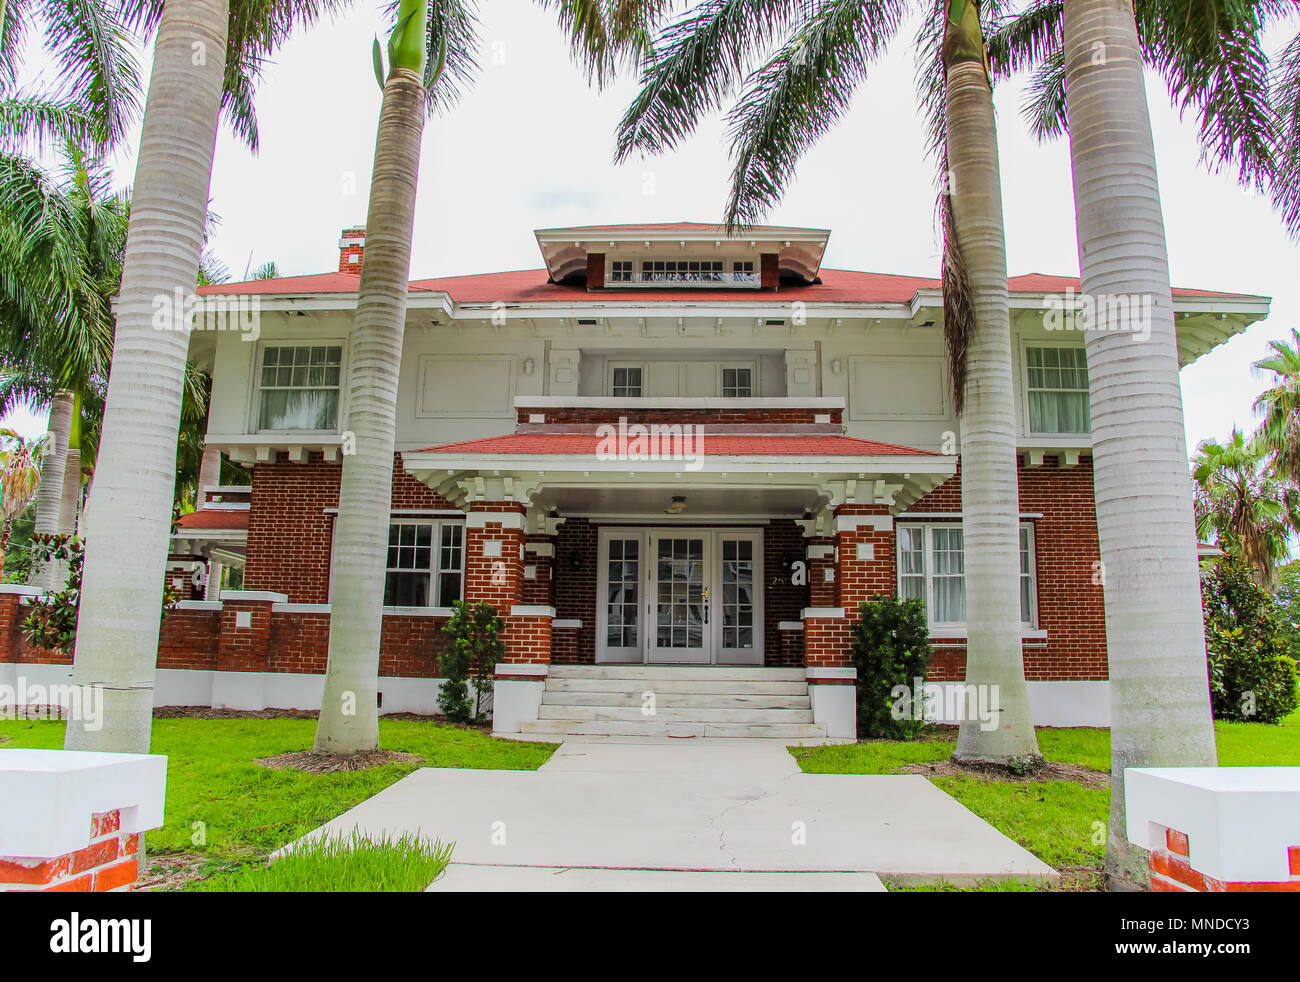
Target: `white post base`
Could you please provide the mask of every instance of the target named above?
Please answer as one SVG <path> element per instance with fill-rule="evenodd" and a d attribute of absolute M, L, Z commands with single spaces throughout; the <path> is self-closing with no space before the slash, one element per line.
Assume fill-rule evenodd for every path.
<path fill-rule="evenodd" d="M 549 671 L 549 664 L 503 664 L 496 665 L 493 701 L 493 733 L 516 734 L 521 732 L 521 722 L 538 720 L 546 676 Z"/>

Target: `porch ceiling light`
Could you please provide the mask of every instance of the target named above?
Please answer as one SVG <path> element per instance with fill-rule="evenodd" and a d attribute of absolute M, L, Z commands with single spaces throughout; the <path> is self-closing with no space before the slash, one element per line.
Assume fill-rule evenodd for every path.
<path fill-rule="evenodd" d="M 683 513 L 686 509 L 686 497 L 682 496 L 673 496 L 672 502 L 666 510 L 665 508 L 665 513 L 671 515 L 675 515 Z"/>

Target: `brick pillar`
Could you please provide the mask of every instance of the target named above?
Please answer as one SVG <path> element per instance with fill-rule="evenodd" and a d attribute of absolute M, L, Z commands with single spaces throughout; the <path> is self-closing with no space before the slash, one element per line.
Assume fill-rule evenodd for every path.
<path fill-rule="evenodd" d="M 220 617 L 217 672 L 266 672 L 269 657 L 272 609 L 274 604 L 287 602 L 286 595 L 253 591 L 224 591 Z"/>
<path fill-rule="evenodd" d="M 810 595 L 810 607 L 834 607 L 838 601 L 837 573 L 835 558 L 835 538 L 820 536 L 807 539 L 806 554 Z"/>
<path fill-rule="evenodd" d="M 0 855 L 0 892 L 103 892 L 127 890 L 138 880 L 139 834 L 163 826 L 166 773 L 166 756 L 109 754 L 17 749 L 0 754 L 0 815 L 4 820 L 4 854 Z"/>
<path fill-rule="evenodd" d="M 38 588 L 11 584 L 0 584 L 0 664 L 19 662 L 22 648 L 22 623 L 27 613 L 24 603 L 25 598 L 41 594 Z"/>
<path fill-rule="evenodd" d="M 894 570 L 894 523 L 886 505 L 842 505 L 835 510 L 837 529 L 837 605 L 845 608 L 850 622 L 860 620 L 859 605 L 877 595 L 893 596 L 896 592 Z"/>
<path fill-rule="evenodd" d="M 491 604 L 504 619 L 508 617 L 511 607 L 521 603 L 524 557 L 523 505 L 511 502 L 476 502 L 471 504 L 467 523 L 465 601 Z"/>
<path fill-rule="evenodd" d="M 555 553 L 555 537 L 550 535 L 528 535 L 525 543 L 524 576 L 522 590 L 522 602 L 526 604 L 551 606 L 555 605 L 554 567 Z"/>

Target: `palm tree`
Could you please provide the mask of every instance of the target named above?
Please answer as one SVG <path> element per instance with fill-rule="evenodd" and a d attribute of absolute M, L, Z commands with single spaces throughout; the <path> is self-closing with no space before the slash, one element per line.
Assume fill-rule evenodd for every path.
<path fill-rule="evenodd" d="M 963 521 L 968 619 L 967 683 L 997 687 L 1006 725 L 984 732 L 974 720 L 962 726 L 955 758 L 961 762 L 1031 763 L 1039 758 L 1025 684 L 1020 634 L 1018 545 L 1019 523 L 1008 289 L 997 147 L 980 5 L 976 0 L 943 0 L 934 4 L 916 43 L 924 61 L 919 73 L 943 173 L 940 209 L 944 231 L 944 323 L 954 400 L 961 421 Z M 700 118 L 739 92 L 728 114 L 734 164 L 724 220 L 729 228 L 758 221 L 781 196 L 800 156 L 841 117 L 871 64 L 895 36 L 908 4 L 902 0 L 820 0 L 816 2 L 756 3 L 751 0 L 706 0 L 662 33 L 642 80 L 642 89 L 624 115 L 618 134 L 617 159 L 667 150 L 692 131 Z"/>
<path fill-rule="evenodd" d="M 1271 464 L 1279 477 L 1295 486 L 1300 486 L 1300 331 L 1292 329 L 1290 342 L 1275 339 L 1269 342 L 1271 355 L 1254 363 L 1254 369 L 1270 376 L 1273 384 L 1256 399 L 1254 408 L 1262 417 L 1256 438 L 1262 448 L 1271 455 Z"/>
<path fill-rule="evenodd" d="M 1300 529 L 1300 491 L 1282 484 L 1271 472 L 1265 450 L 1257 440 L 1247 440 L 1241 431 L 1234 429 L 1225 445 L 1210 440 L 1202 443 L 1192 461 L 1197 531 L 1201 539 L 1216 537 L 1220 546 L 1237 556 L 1252 569 L 1255 581 L 1271 593 L 1279 587 L 1278 566 L 1288 558 L 1290 534 Z"/>
<path fill-rule="evenodd" d="M 141 86 L 128 35 L 117 8 L 122 4 L 91 0 L 69 3 L 64 0 L 3 0 L 0 4 L 0 150 L 30 149 L 50 138 L 72 141 L 83 146 L 116 144 L 138 116 Z M 54 62 L 58 95 L 18 90 L 20 54 L 37 33 Z"/>
<path fill-rule="evenodd" d="M 0 524 L 0 576 L 3 575 L 5 554 L 7 550 L 14 520 L 27 508 L 41 483 L 41 466 L 47 445 L 46 437 L 29 443 L 12 429 L 0 429 Z"/>
<path fill-rule="evenodd" d="M 404 330 L 421 141 L 425 114 L 428 0 L 403 0 L 388 46 L 390 69 L 386 79 L 375 153 L 367 228 L 367 257 L 362 270 L 356 319 L 351 339 L 348 430 L 355 435 L 356 453 L 344 456 L 331 582 L 334 597 L 374 598 L 382 578 L 390 515 L 396 396 Z M 329 655 L 322 705 L 313 750 L 318 753 L 348 754 L 378 748 L 377 684 L 382 614 L 380 603 L 336 603 L 331 611 Z"/>
<path fill-rule="evenodd" d="M 163 585 L 189 332 L 155 329 L 156 300 L 192 290 L 203 244 L 212 163 L 218 120 L 224 110 L 247 142 L 257 143 L 256 121 L 252 113 L 253 79 L 266 53 L 282 41 L 294 25 L 312 22 L 321 12 L 339 5 L 329 0 L 125 0 L 127 21 L 156 36 L 154 61 L 137 164 L 109 384 L 100 439 L 101 448 L 83 570 L 83 592 L 74 662 L 74 683 L 104 686 L 104 726 L 93 732 L 70 719 L 64 745 L 69 749 L 148 752 L 159 625 L 156 614 Z"/>
<path fill-rule="evenodd" d="M 987 685 L 997 690 L 1005 724 L 986 731 L 975 714 L 964 714 L 954 758 L 962 763 L 1041 763 L 1024 676 L 1020 622 L 1019 504 L 1009 298 L 998 154 L 990 78 L 978 4 L 967 0 L 948 0 L 941 53 L 945 93 L 946 161 L 952 182 L 941 203 L 945 221 L 944 293 L 946 335 L 956 350 L 952 361 L 964 372 L 961 411 L 962 506 L 968 634 L 966 676 L 968 684 Z"/>
<path fill-rule="evenodd" d="M 1192 494 L 1187 477 L 1187 457 L 1167 251 L 1137 25 L 1131 4 L 1114 0 L 1070 0 L 1064 5 L 1063 51 L 1082 294 L 1150 305 L 1141 322 L 1102 321 L 1084 335 L 1090 380 L 1094 483 L 1104 584 L 1111 699 L 1112 787 L 1105 870 L 1112 889 L 1140 889 L 1147 884 L 1146 850 L 1127 841 L 1125 818 L 1124 769 L 1148 766 L 1214 766 L 1217 757 L 1210 706 Z"/>
<path fill-rule="evenodd" d="M 1182 112 L 1192 110 L 1198 121 L 1202 160 L 1216 170 L 1233 169 L 1241 183 L 1267 191 L 1291 234 L 1300 238 L 1300 33 L 1277 55 L 1272 66 L 1263 41 L 1268 30 L 1294 18 L 1300 7 L 1294 0 L 1265 0 L 1259 3 L 1242 3 L 1235 0 L 1137 0 L 1133 3 L 1139 45 L 1145 65 L 1165 80 L 1172 99 Z M 1063 38 L 1065 0 L 1034 0 L 1024 11 L 1004 17 L 989 41 L 994 76 L 1000 78 L 1025 70 L 1033 72 L 1024 111 L 1030 129 L 1041 141 L 1057 137 L 1067 132 L 1066 79 Z"/>
<path fill-rule="evenodd" d="M 326 680 L 313 752 L 346 755 L 378 748 L 377 692 L 385 560 L 389 532 L 397 387 L 404 330 L 421 140 L 425 113 L 455 102 L 458 86 L 474 72 L 474 13 L 459 0 L 401 0 L 388 6 L 395 22 L 388 46 L 389 70 L 384 78 L 382 53 L 376 41 L 375 60 L 384 94 L 376 146 L 367 227 L 366 261 L 362 269 L 356 320 L 351 339 L 347 430 L 355 436 L 356 453 L 344 455 L 331 575 L 332 595 L 351 599 L 332 607 Z M 648 35 L 643 26 L 658 4 L 630 3 L 613 12 L 587 0 L 545 1 L 541 5 L 557 8 L 560 23 L 570 31 L 575 52 L 593 77 L 603 82 L 626 51 L 638 51 Z"/>

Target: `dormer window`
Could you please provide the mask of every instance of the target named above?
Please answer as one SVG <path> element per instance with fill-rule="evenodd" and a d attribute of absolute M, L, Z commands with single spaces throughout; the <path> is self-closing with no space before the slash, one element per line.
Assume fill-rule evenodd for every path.
<path fill-rule="evenodd" d="M 647 260 L 642 262 L 642 281 L 648 283 L 713 283 L 722 282 L 725 263 L 721 260 L 669 260 Z"/>

